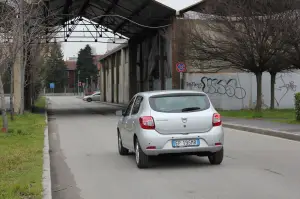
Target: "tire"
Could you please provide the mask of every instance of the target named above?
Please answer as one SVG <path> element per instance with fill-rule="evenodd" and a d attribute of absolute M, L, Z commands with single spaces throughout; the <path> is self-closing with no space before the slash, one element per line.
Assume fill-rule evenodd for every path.
<path fill-rule="evenodd" d="M 138 139 L 136 139 L 135 144 L 135 154 L 136 164 L 138 168 L 147 168 L 149 165 L 149 158 L 142 150 L 139 143 Z"/>
<path fill-rule="evenodd" d="M 218 165 L 222 163 L 224 154 L 224 150 L 223 147 L 220 151 L 216 152 L 209 156 L 208 157 L 209 160 L 212 165 Z"/>
<path fill-rule="evenodd" d="M 123 148 L 122 141 L 119 131 L 118 133 L 118 150 L 120 155 L 125 156 L 123 155 L 128 155 L 129 154 L 129 150 L 124 147 Z"/>
<path fill-rule="evenodd" d="M 88 97 L 87 102 L 92 102 L 92 100 L 93 99 L 89 98 Z"/>

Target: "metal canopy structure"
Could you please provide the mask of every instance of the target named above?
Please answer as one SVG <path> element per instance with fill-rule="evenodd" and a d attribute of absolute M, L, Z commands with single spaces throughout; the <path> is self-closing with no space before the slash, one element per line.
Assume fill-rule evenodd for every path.
<path fill-rule="evenodd" d="M 154 0 L 44 0 L 46 7 L 44 11 L 45 16 L 47 19 L 47 27 L 51 28 L 60 26 L 65 28 L 66 35 L 70 34 L 75 29 L 74 26 L 78 25 L 78 22 L 88 19 L 91 25 L 101 34 L 104 32 L 109 32 L 116 34 L 123 35 L 128 38 L 133 38 L 149 31 L 150 30 L 145 31 L 149 25 L 150 27 L 157 26 L 163 26 L 171 23 L 171 17 L 176 16 L 176 11 Z"/>

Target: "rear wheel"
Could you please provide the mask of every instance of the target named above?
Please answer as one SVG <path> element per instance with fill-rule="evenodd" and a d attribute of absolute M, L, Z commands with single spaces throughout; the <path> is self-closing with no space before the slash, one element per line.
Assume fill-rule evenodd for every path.
<path fill-rule="evenodd" d="M 136 139 L 135 144 L 135 151 L 136 163 L 138 168 L 147 168 L 148 166 L 149 158 L 142 150 L 139 143 L 138 139 Z"/>
<path fill-rule="evenodd" d="M 93 99 L 89 98 L 88 97 L 87 102 L 92 102 L 92 100 Z"/>
<path fill-rule="evenodd" d="M 129 154 L 129 150 L 123 147 L 122 142 L 122 141 L 119 131 L 118 133 L 118 150 L 120 155 L 125 156 L 123 155 L 128 155 Z"/>
<path fill-rule="evenodd" d="M 216 152 L 209 156 L 208 157 L 209 160 L 212 165 L 217 165 L 221 164 L 223 160 L 224 151 L 223 147 L 220 151 Z"/>

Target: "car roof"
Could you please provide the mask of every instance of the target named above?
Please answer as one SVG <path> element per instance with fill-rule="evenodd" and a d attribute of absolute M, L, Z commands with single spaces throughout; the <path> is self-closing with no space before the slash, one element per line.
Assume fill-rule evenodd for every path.
<path fill-rule="evenodd" d="M 155 90 L 157 91 L 152 91 L 140 92 L 135 95 L 140 95 L 144 97 L 150 97 L 155 95 L 164 94 L 173 94 L 180 93 L 178 94 L 183 93 L 192 93 L 203 94 L 207 95 L 204 92 L 191 90 Z"/>

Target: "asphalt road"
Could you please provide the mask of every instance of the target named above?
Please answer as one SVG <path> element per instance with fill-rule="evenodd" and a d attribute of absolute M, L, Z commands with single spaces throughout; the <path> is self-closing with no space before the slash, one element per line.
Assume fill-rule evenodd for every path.
<path fill-rule="evenodd" d="M 133 155 L 125 157 L 119 156 L 117 149 L 116 124 L 118 118 L 113 115 L 117 108 L 97 103 L 88 103 L 74 97 L 50 97 L 51 109 L 49 119 L 53 197 L 55 199 L 143 199 L 258 199 L 299 199 L 300 193 L 300 142 L 297 142 L 235 130 L 225 129 L 225 159 L 221 166 L 211 166 L 205 157 L 166 157 L 157 159 L 152 163 L 152 167 L 145 170 L 140 170 L 136 167 Z"/>

